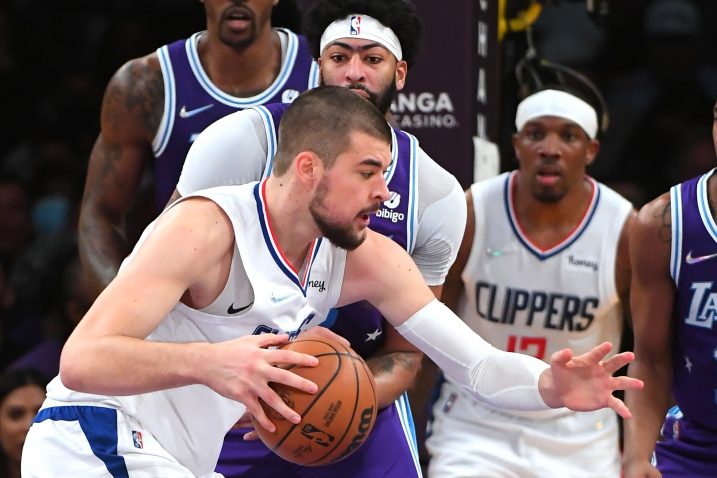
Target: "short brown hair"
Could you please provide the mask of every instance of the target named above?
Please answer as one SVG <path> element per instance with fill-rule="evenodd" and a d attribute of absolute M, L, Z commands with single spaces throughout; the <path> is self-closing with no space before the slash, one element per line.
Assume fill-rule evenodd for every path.
<path fill-rule="evenodd" d="M 350 143 L 350 135 L 354 132 L 359 131 L 391 144 L 391 134 L 390 127 L 384 117 L 371 103 L 345 87 L 333 86 L 321 86 L 305 92 L 298 96 L 284 114 L 279 127 L 278 149 L 274 160 L 273 171 L 277 176 L 283 175 L 288 169 L 295 157 L 303 151 L 312 151 L 319 157 L 327 168 L 331 167 L 337 158 Z"/>

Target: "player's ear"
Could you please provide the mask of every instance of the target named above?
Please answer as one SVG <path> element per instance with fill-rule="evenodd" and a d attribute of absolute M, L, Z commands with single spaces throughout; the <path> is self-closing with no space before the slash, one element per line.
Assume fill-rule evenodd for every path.
<path fill-rule="evenodd" d="M 401 91 L 404 87 L 406 79 L 408 66 L 406 61 L 402 60 L 397 62 L 396 70 L 395 74 L 396 88 L 397 91 Z"/>
<path fill-rule="evenodd" d="M 296 157 L 294 163 L 295 171 L 298 178 L 309 183 L 314 182 L 320 175 L 323 170 L 323 164 L 319 157 L 313 151 L 301 151 Z"/>
<path fill-rule="evenodd" d="M 511 141 L 516 158 L 518 158 L 518 143 L 520 140 L 520 135 L 518 131 L 511 136 Z"/>
<path fill-rule="evenodd" d="M 586 159 L 585 165 L 587 166 L 593 163 L 600 149 L 600 145 L 599 141 L 595 139 L 591 139 L 588 144 L 587 148 Z"/>

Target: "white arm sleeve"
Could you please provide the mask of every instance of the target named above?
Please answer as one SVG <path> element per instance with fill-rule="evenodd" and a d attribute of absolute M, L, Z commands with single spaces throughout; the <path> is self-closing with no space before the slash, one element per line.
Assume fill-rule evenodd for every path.
<path fill-rule="evenodd" d="M 264 171 L 267 153 L 267 140 L 261 115 L 252 108 L 230 114 L 218 120 L 206 128 L 194 141 L 187 155 L 176 189 L 183 197 L 202 189 L 218 186 L 243 184 L 261 179 Z"/>
<path fill-rule="evenodd" d="M 549 366 L 544 362 L 530 356 L 502 351 L 493 347 L 474 332 L 449 309 L 435 298 L 395 329 L 435 362 L 447 376 L 479 399 L 501 408 L 526 411 L 549 410 L 541 396 L 537 387 L 540 374 Z"/>

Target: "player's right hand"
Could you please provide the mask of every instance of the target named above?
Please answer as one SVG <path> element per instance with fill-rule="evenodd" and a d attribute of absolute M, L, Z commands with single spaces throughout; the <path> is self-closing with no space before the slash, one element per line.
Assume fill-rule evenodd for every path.
<path fill-rule="evenodd" d="M 211 344 L 209 367 L 203 375 L 203 383 L 225 397 L 241 402 L 260 424 L 271 433 L 276 429 L 259 402 L 259 398 L 280 415 L 293 423 L 299 423 L 301 419 L 298 413 L 291 409 L 269 385 L 269 382 L 280 383 L 308 393 L 315 393 L 318 389 L 316 384 L 278 365 L 292 365 L 310 367 L 318 365 L 318 358 L 294 351 L 271 348 L 288 342 L 288 335 L 262 334 L 241 337 L 229 341 Z"/>

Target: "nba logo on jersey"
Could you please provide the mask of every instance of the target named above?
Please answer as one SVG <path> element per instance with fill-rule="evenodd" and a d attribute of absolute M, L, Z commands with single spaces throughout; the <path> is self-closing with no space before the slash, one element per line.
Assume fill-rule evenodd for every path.
<path fill-rule="evenodd" d="M 360 33 L 360 29 L 361 17 L 356 15 L 351 17 L 350 22 L 350 35 L 359 35 Z"/>
<path fill-rule="evenodd" d="M 132 434 L 134 447 L 137 448 L 142 449 L 143 447 L 143 443 L 142 436 L 141 432 L 132 430 Z"/>

